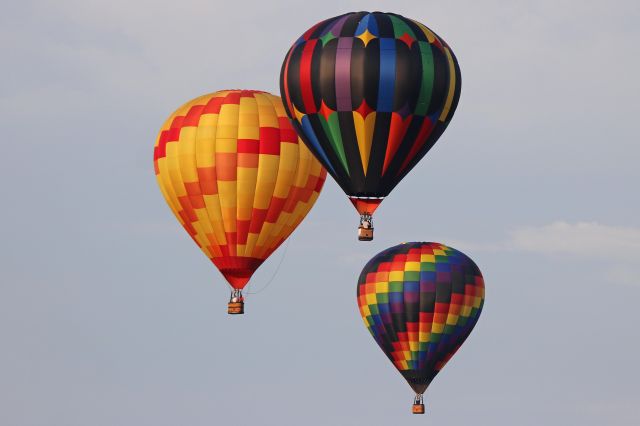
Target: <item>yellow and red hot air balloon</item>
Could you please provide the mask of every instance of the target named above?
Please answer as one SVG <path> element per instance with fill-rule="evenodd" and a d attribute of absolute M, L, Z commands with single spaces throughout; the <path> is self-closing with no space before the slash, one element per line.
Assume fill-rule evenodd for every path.
<path fill-rule="evenodd" d="M 184 104 L 167 119 L 160 132 L 154 148 L 154 164 L 157 180 L 165 199 L 180 223 L 205 254 L 221 272 L 233 289 L 228 313 L 243 313 L 243 298 L 241 292 L 257 268 L 276 250 L 301 222 L 316 201 L 326 178 L 326 171 L 299 139 L 287 116 L 280 98 L 265 92 L 246 90 L 225 90 L 202 96 Z"/>

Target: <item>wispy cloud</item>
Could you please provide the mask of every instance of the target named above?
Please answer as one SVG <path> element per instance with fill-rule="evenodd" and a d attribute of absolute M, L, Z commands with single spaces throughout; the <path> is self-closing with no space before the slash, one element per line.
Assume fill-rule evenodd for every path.
<path fill-rule="evenodd" d="M 631 286 L 640 286 L 640 228 L 604 225 L 597 222 L 582 222 L 570 223 L 563 221 L 557 221 L 546 225 L 538 226 L 526 226 L 517 228 L 511 231 L 505 240 L 493 242 L 482 242 L 452 241 L 452 246 L 463 250 L 497 252 L 522 252 L 535 253 L 543 255 L 561 255 L 586 260 L 597 259 L 601 262 L 603 277 L 607 282 Z"/>
<path fill-rule="evenodd" d="M 640 259 L 640 228 L 609 226 L 594 222 L 584 222 L 570 223 L 558 221 L 550 224 L 538 227 L 525 227 L 517 229 L 511 233 L 510 243 L 515 249 L 534 252 L 557 253 L 564 253 L 578 256 L 597 257 L 607 257 Z"/>
<path fill-rule="evenodd" d="M 468 249 L 484 251 L 523 251 L 547 254 L 562 254 L 585 257 L 611 258 L 621 260 L 640 260 L 640 228 L 613 226 L 605 225 L 595 222 L 584 222 L 570 223 L 562 221 L 557 221 L 546 225 L 519 227 L 509 232 L 509 237 L 502 241 L 482 243 L 459 241 L 454 246 Z"/>

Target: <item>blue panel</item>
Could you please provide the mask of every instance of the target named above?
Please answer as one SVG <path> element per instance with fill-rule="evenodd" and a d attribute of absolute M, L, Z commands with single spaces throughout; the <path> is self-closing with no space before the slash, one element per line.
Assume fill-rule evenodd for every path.
<path fill-rule="evenodd" d="M 389 302 L 390 304 L 399 303 L 403 303 L 404 299 L 404 297 L 403 293 L 395 292 L 390 292 L 389 294 L 388 292 L 389 298 Z"/>
<path fill-rule="evenodd" d="M 384 325 L 380 317 L 376 315 L 376 316 L 373 317 L 374 323 L 375 325 L 379 327 L 383 327 Z"/>
<path fill-rule="evenodd" d="M 334 175 L 336 175 L 336 173 L 320 144 L 318 140 L 307 116 L 303 116 L 301 122 L 301 126 L 304 133 L 307 139 L 311 144 L 316 152 L 320 155 L 321 159 L 320 159 L 324 166 Z"/>
<path fill-rule="evenodd" d="M 395 46 L 396 40 L 391 38 L 380 38 L 380 76 L 378 92 L 378 97 L 376 109 L 379 112 L 392 112 L 396 69 L 396 50 Z"/>
<path fill-rule="evenodd" d="M 368 21 L 368 29 L 370 33 L 377 37 L 379 37 L 379 32 L 377 24 L 375 17 L 375 15 L 371 14 L 370 14 L 370 18 Z"/>
<path fill-rule="evenodd" d="M 436 272 L 450 272 L 450 267 L 449 263 L 436 263 Z"/>
<path fill-rule="evenodd" d="M 368 26 L 368 23 L 372 15 L 368 14 L 366 14 L 359 23 L 355 32 L 355 36 L 359 36 L 365 32 Z"/>
<path fill-rule="evenodd" d="M 419 282 L 405 281 L 404 284 L 403 288 L 405 293 L 418 293 L 419 291 Z"/>
<path fill-rule="evenodd" d="M 435 282 L 436 278 L 436 272 L 432 271 L 421 271 L 420 274 L 420 278 L 421 282 Z"/>

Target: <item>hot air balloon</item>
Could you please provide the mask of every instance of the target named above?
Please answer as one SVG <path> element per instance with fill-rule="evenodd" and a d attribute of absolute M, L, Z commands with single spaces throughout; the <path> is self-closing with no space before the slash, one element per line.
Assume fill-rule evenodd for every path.
<path fill-rule="evenodd" d="M 366 326 L 376 342 L 416 393 L 412 412 L 418 414 L 424 414 L 423 394 L 433 379 L 455 353 L 470 334 L 479 318 L 484 303 L 484 282 L 480 271 L 474 262 L 463 253 L 439 243 L 427 242 L 412 242 L 398 245 L 380 252 L 369 261 L 361 272 L 358 282 L 357 297 L 361 315 Z"/>
<path fill-rule="evenodd" d="M 449 47 L 443 40 L 421 23 L 392 13 L 358 12 L 331 18 L 314 25 L 295 42 L 288 52 L 281 68 L 280 85 L 287 113 L 301 138 L 344 191 L 360 214 L 359 240 L 373 239 L 372 215 L 380 203 L 432 147 L 449 124 L 458 103 L 461 80 L 457 60 Z"/>
<path fill-rule="evenodd" d="M 161 129 L 154 148 L 154 164 L 156 177 L 164 198 L 179 221 L 194 241 L 225 277 L 233 290 L 227 311 L 232 314 L 245 312 L 242 291 L 255 271 L 297 227 L 315 203 L 326 177 L 326 172 L 322 166 L 299 140 L 286 115 L 280 98 L 265 92 L 246 90 L 225 90 L 202 96 L 184 104 L 169 117 Z"/>

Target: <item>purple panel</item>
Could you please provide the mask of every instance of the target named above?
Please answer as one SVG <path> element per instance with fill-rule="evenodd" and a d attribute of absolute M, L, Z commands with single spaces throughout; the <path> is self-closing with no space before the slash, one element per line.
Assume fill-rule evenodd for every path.
<path fill-rule="evenodd" d="M 417 303 L 419 300 L 419 293 L 417 292 L 406 292 L 405 291 L 404 296 L 405 303 Z"/>
<path fill-rule="evenodd" d="M 436 275 L 436 282 L 440 282 L 449 283 L 451 280 L 451 276 L 450 272 L 437 272 Z"/>
<path fill-rule="evenodd" d="M 392 313 L 402 313 L 404 310 L 404 304 L 400 302 L 390 303 Z"/>
<path fill-rule="evenodd" d="M 351 93 L 350 89 L 351 79 L 351 73 L 350 64 L 352 52 L 353 38 L 339 38 L 336 56 L 335 83 L 336 91 L 337 111 L 351 111 L 352 109 Z"/>
<path fill-rule="evenodd" d="M 436 291 L 436 286 L 435 282 L 424 282 L 424 281 L 420 283 L 420 292 L 423 293 L 432 293 Z"/>
<path fill-rule="evenodd" d="M 346 15 L 335 21 L 334 25 L 330 27 L 329 31 L 331 31 L 334 36 L 339 37 L 340 37 L 340 33 L 344 24 L 346 21 L 350 16 L 351 15 Z M 327 30 L 325 34 L 328 32 Z"/>

